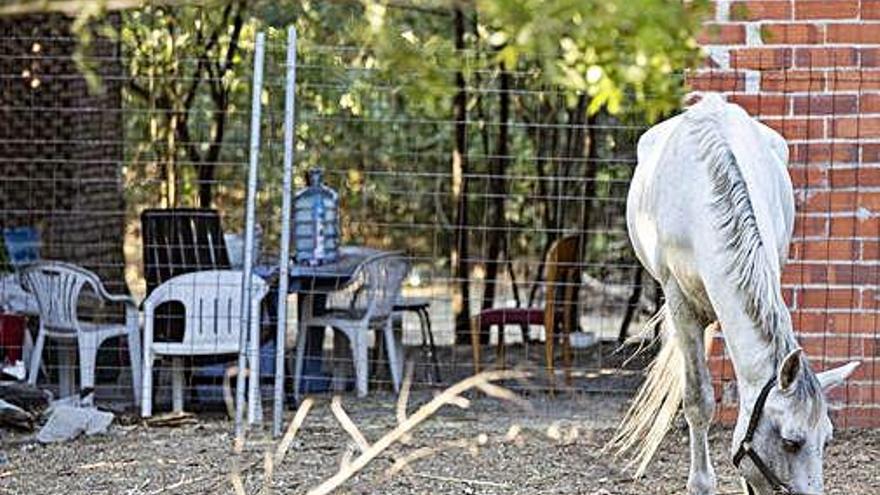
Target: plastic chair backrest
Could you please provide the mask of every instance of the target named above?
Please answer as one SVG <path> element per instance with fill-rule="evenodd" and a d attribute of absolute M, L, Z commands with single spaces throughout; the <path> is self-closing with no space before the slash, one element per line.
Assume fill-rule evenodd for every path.
<path fill-rule="evenodd" d="M 185 322 L 182 341 L 179 345 L 196 349 L 206 349 L 238 346 L 241 328 L 240 321 L 242 314 L 241 298 L 242 282 L 242 272 L 233 270 L 210 270 L 179 275 L 167 281 L 153 291 L 144 302 L 144 308 L 148 313 L 162 303 L 173 301 L 179 302 L 185 308 L 183 317 Z M 251 304 L 262 299 L 269 290 L 267 283 L 258 276 L 252 275 L 252 283 Z M 251 317 L 259 318 L 259 314 Z"/>
<path fill-rule="evenodd" d="M 41 243 L 39 233 L 37 229 L 33 227 L 16 227 L 3 229 L 3 239 L 9 263 L 15 271 L 40 260 L 40 249 Z"/>
<path fill-rule="evenodd" d="M 87 286 L 97 293 L 101 282 L 95 274 L 75 265 L 59 262 L 37 262 L 22 271 L 20 275 L 21 283 L 25 290 L 31 293 L 37 301 L 40 315 L 40 323 L 47 329 L 58 332 L 75 332 L 79 329 L 77 310 L 79 298 L 83 288 Z"/>
<path fill-rule="evenodd" d="M 391 315 L 395 303 L 400 293 L 403 282 L 409 270 L 409 263 L 398 253 L 383 253 L 367 260 L 362 267 L 366 277 L 366 289 L 367 297 L 371 304 L 370 318 L 386 318 Z"/>
<path fill-rule="evenodd" d="M 231 266 L 222 230 L 219 213 L 211 209 L 151 209 L 144 211 L 141 215 L 144 269 L 148 295 L 161 284 L 179 275 L 192 272 L 208 270 L 228 270 Z"/>

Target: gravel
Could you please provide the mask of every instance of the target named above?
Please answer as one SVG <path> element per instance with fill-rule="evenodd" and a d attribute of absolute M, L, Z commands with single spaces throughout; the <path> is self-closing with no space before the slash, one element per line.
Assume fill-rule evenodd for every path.
<path fill-rule="evenodd" d="M 534 409 L 527 412 L 491 399 L 475 397 L 470 409 L 446 408 L 418 428 L 407 445 L 395 445 L 342 487 L 340 494 L 541 494 L 656 495 L 684 493 L 687 471 L 687 445 L 684 430 L 672 430 L 646 477 L 635 481 L 602 448 L 627 402 L 620 394 L 584 394 L 531 397 Z M 0 454 L 0 494 L 197 494 L 234 493 L 229 476 L 238 460 L 246 493 L 303 493 L 334 473 L 345 455 L 355 455 L 352 442 L 330 412 L 328 400 L 320 398 L 306 420 L 285 461 L 274 467 L 271 482 L 265 483 L 264 454 L 277 445 L 261 432 L 250 433 L 240 459 L 232 453 L 231 423 L 221 417 L 201 415 L 197 424 L 170 428 L 151 428 L 133 419 L 118 421 L 107 435 L 79 439 L 63 444 L 44 446 L 30 442 L 25 435 L 5 433 Z M 847 430 L 838 432 L 825 460 L 827 495 L 880 494 L 880 430 Z M 344 396 L 343 405 L 369 441 L 374 441 L 395 426 L 394 398 L 386 393 L 374 393 L 366 401 Z M 730 430 L 719 427 L 712 430 L 711 441 L 721 493 L 737 493 L 737 478 L 728 457 Z M 403 470 L 389 477 L 388 469 L 410 452 L 438 449 L 428 457 L 408 463 Z M 430 399 L 430 390 L 415 392 L 411 408 Z"/>

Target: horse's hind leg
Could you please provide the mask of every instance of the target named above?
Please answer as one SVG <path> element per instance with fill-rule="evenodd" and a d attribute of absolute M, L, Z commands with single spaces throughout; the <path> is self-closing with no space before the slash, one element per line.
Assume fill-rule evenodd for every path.
<path fill-rule="evenodd" d="M 710 458 L 708 443 L 708 432 L 714 412 L 715 405 L 711 379 L 705 357 L 704 336 L 704 327 L 682 294 L 677 284 L 673 282 L 665 284 L 664 288 L 674 330 L 673 336 L 682 350 L 685 372 L 684 412 L 689 428 L 691 462 L 687 487 L 689 495 L 713 495 L 716 491 L 716 478 Z"/>

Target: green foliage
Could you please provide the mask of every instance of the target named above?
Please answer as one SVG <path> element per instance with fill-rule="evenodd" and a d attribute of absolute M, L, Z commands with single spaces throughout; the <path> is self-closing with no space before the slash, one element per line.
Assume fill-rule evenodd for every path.
<path fill-rule="evenodd" d="M 552 236 L 571 231 L 590 232 L 590 260 L 598 264 L 626 257 L 620 199 L 630 174 L 639 128 L 677 110 L 684 88 L 682 74 L 701 60 L 694 37 L 708 0 L 681 2 L 662 0 L 476 0 L 470 3 L 439 0 L 262 1 L 218 0 L 206 6 L 150 6 L 126 12 L 118 34 L 131 80 L 125 91 L 127 190 L 130 207 L 199 205 L 205 166 L 214 167 L 212 204 L 228 213 L 242 211 L 247 150 L 252 46 L 256 30 L 268 34 L 260 207 L 267 239 L 275 238 L 280 193 L 285 27 L 294 23 L 299 35 L 296 147 L 297 187 L 302 187 L 305 169 L 317 166 L 326 169 L 329 183 L 341 193 L 344 241 L 410 250 L 433 268 L 445 268 L 452 248 L 455 213 L 450 168 L 454 129 L 453 103 L 459 74 L 467 89 L 467 96 L 470 190 L 474 196 L 468 206 L 471 223 L 507 231 L 507 257 L 539 260 Z M 508 121 L 501 122 L 500 85 L 503 73 L 512 78 Z M 461 8 L 466 20 L 463 51 L 456 50 L 454 11 Z M 485 235 L 475 229 L 471 242 L 472 257 L 485 258 Z M 503 124 L 508 124 L 506 156 L 501 164 L 494 158 Z M 508 179 L 499 195 L 488 178 L 499 166 Z M 489 196 L 503 196 L 502 225 L 497 225 Z M 225 131 L 218 135 L 218 113 L 226 114 Z M 227 215 L 227 228 L 237 229 L 240 218 Z"/>
<path fill-rule="evenodd" d="M 430 99 L 451 94 L 451 78 L 443 76 L 443 69 L 461 70 L 469 80 L 472 73 L 500 62 L 509 70 L 534 70 L 540 83 L 570 90 L 568 104 L 573 106 L 578 93 L 585 93 L 591 98 L 587 109 L 592 115 L 605 108 L 610 114 L 641 113 L 651 122 L 679 107 L 683 87 L 681 77 L 684 70 L 695 66 L 702 59 L 695 36 L 708 4 L 706 0 L 691 2 L 672 2 L 663 0 L 477 0 L 473 9 L 466 11 L 476 25 L 469 43 L 481 51 L 469 56 L 456 56 L 452 51 L 449 20 L 437 15 L 426 15 L 419 10 L 391 9 L 383 1 L 363 0 L 366 22 L 364 42 L 371 49 L 379 67 L 400 74 L 420 74 L 417 81 L 400 81 L 406 89 Z M 443 4 L 434 2 L 427 5 L 439 10 Z M 485 52 L 494 52 L 494 56 L 482 57 Z"/>

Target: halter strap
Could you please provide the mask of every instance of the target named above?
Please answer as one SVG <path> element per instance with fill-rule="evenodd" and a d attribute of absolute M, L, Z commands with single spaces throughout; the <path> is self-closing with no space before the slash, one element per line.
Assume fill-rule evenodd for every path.
<path fill-rule="evenodd" d="M 755 403 L 750 419 L 747 431 L 741 442 L 739 447 L 733 457 L 733 463 L 738 469 L 743 458 L 747 455 L 753 463 L 772 487 L 774 492 L 784 494 L 791 493 L 789 488 L 776 475 L 753 449 L 751 444 L 756 430 L 762 416 L 765 405 L 769 395 L 776 383 L 776 377 L 772 376 L 762 389 Z M 753 494 L 754 490 L 752 486 L 747 483 L 749 494 Z"/>

